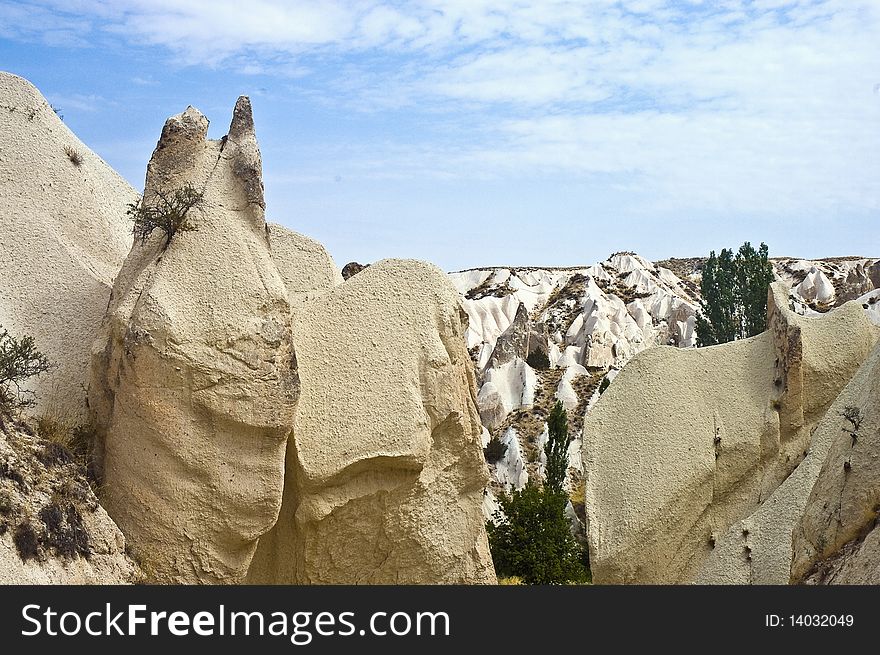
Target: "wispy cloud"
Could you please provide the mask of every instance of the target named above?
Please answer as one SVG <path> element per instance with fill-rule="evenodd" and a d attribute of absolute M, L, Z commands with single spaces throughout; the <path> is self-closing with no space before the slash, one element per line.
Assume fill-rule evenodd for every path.
<path fill-rule="evenodd" d="M 653 192 L 652 202 L 674 206 L 728 207 L 751 211 L 771 205 L 783 212 L 814 211 L 840 206 L 871 210 L 880 208 L 877 186 L 880 139 L 880 5 L 874 0 L 659 0 L 610 1 L 428 0 L 400 2 L 314 0 L 280 1 L 192 0 L 182 3 L 165 0 L 12 2 L 0 8 L 0 24 L 6 37 L 51 40 L 61 35 L 75 43 L 112 37 L 164 49 L 173 60 L 192 66 L 226 66 L 245 74 L 294 78 L 305 96 L 353 111 L 408 111 L 458 124 L 442 143 L 427 137 L 420 143 L 385 142 L 339 152 L 327 164 L 330 176 L 336 168 L 383 175 L 610 175 Z"/>

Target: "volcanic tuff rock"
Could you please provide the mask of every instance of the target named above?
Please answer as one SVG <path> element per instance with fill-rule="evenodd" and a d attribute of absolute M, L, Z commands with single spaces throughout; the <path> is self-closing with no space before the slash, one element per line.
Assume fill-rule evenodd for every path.
<path fill-rule="evenodd" d="M 71 453 L 57 444 L 41 439 L 30 425 L 0 416 L 0 584 L 126 584 L 137 580 L 140 572 L 125 553 L 125 538 L 97 501 L 87 481 L 83 467 L 73 460 Z"/>
<path fill-rule="evenodd" d="M 481 510 L 487 475 L 474 396 L 473 375 L 463 340 L 464 320 L 454 291 L 440 270 L 421 262 L 386 260 L 372 265 L 327 293 L 294 308 L 294 329 L 302 391 L 288 455 L 284 502 L 276 528 L 262 539 L 248 581 L 255 582 L 336 583 L 466 583 L 495 582 Z"/>
<path fill-rule="evenodd" d="M 830 449 L 794 528 L 791 581 L 830 584 L 880 584 L 880 484 L 880 348 L 879 344 L 850 382 L 817 428 L 817 438 L 831 442 Z"/>
<path fill-rule="evenodd" d="M 345 283 L 322 245 L 264 220 L 260 162 L 247 98 L 238 101 L 228 138 L 206 141 L 207 119 L 191 108 L 167 122 L 148 169 L 145 201 L 188 184 L 203 193 L 203 201 L 191 210 L 195 229 L 167 240 L 157 229 L 144 244 L 136 243 L 120 272 L 93 356 L 90 401 L 103 440 L 97 468 L 103 474 L 106 506 L 132 543 L 152 579 L 167 582 L 451 582 L 495 582 L 481 509 L 487 477 L 471 367 L 463 339 L 465 318 L 454 289 L 438 268 L 417 262 L 388 260 L 372 265 Z"/>
<path fill-rule="evenodd" d="M 148 168 L 144 203 L 189 185 L 204 195 L 188 215 L 196 230 L 178 233 L 170 242 L 156 229 L 144 243 L 136 242 L 116 280 L 107 314 L 94 348 L 89 399 L 104 447 L 97 464 L 104 480 L 104 503 L 157 581 L 184 583 L 238 582 L 245 575 L 260 536 L 272 527 L 280 510 L 286 444 L 299 393 L 287 287 L 270 254 L 269 234 L 264 217 L 260 159 L 248 98 L 238 99 L 227 138 L 207 141 L 208 120 L 192 107 L 167 121 Z"/>
<path fill-rule="evenodd" d="M 641 352 L 623 369 L 585 420 L 583 449 L 591 565 L 595 582 L 679 583 L 693 581 L 715 546 L 732 525 L 754 513 L 797 467 L 810 447 L 812 429 L 874 346 L 878 333 L 858 304 L 851 303 L 821 317 L 800 317 L 788 308 L 788 284 L 774 283 L 768 299 L 768 331 L 750 339 L 689 351 L 660 347 Z M 741 555 L 748 561 L 757 548 L 745 521 L 740 537 Z"/>
<path fill-rule="evenodd" d="M 113 280 L 131 244 L 130 228 L 125 218 L 126 204 L 135 200 L 138 194 L 68 129 L 35 87 L 24 79 L 0 71 L 0 262 L 0 322 L 13 336 L 31 335 L 54 365 L 49 373 L 33 380 L 32 388 L 38 392 L 38 411 L 50 410 L 66 419 L 77 420 L 86 416 L 85 398 L 91 342 L 104 316 Z"/>

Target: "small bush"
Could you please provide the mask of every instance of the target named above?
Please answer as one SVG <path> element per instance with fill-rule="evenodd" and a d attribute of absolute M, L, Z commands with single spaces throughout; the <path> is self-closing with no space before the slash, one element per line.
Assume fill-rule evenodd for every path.
<path fill-rule="evenodd" d="M 542 351 L 538 350 L 533 350 L 528 356 L 526 361 L 529 366 L 536 370 L 548 370 L 550 367 L 550 363 L 548 355 Z"/>
<path fill-rule="evenodd" d="M 72 147 L 68 145 L 64 147 L 64 152 L 68 158 L 74 166 L 79 167 L 83 163 L 83 159 L 77 150 Z"/>
<path fill-rule="evenodd" d="M 608 377 L 604 377 L 601 382 L 599 386 L 599 394 L 601 395 L 610 385 L 610 381 Z"/>
<path fill-rule="evenodd" d="M 530 481 L 523 489 L 498 498 L 502 510 L 496 514 L 495 521 L 488 521 L 486 525 L 494 566 L 499 577 L 519 577 L 524 584 L 551 584 L 584 583 L 589 581 L 589 569 L 585 567 L 586 555 L 571 533 L 570 524 L 564 513 L 567 495 L 542 488 Z"/>
<path fill-rule="evenodd" d="M 23 389 L 22 384 L 28 379 L 34 376 L 38 376 L 51 368 L 48 358 L 36 349 L 33 337 L 26 335 L 20 339 L 16 339 L 0 326 L 0 407 L 8 411 L 24 407 L 32 407 L 35 403 L 35 396 L 33 392 Z"/>
<path fill-rule="evenodd" d="M 17 526 L 13 536 L 13 541 L 21 559 L 26 562 L 31 559 L 37 559 L 39 552 L 39 540 L 35 530 L 29 521 L 25 521 Z"/>
<path fill-rule="evenodd" d="M 155 200 L 151 203 L 147 203 L 144 198 L 140 198 L 137 202 L 129 204 L 127 214 L 133 222 L 133 234 L 136 239 L 140 239 L 141 243 L 145 243 L 155 229 L 160 229 L 166 236 L 165 248 L 175 235 L 180 232 L 191 231 L 195 229 L 188 218 L 188 212 L 203 201 L 203 193 L 196 191 L 190 184 L 168 193 L 162 192 L 155 192 Z"/>
<path fill-rule="evenodd" d="M 490 440 L 486 448 L 484 448 L 484 453 L 486 461 L 491 464 L 495 464 L 503 458 L 508 448 L 508 445 L 501 442 L 501 441 L 497 436 L 493 436 Z"/>
<path fill-rule="evenodd" d="M 54 495 L 49 503 L 40 510 L 39 517 L 46 529 L 45 545 L 56 552 L 61 557 L 70 559 L 80 556 L 88 559 L 91 555 L 91 544 L 89 535 L 85 528 L 81 514 L 76 504 Z"/>

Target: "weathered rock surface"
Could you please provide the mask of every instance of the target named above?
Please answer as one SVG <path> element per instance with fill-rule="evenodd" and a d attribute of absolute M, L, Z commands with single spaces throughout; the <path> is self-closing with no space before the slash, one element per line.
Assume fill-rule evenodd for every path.
<path fill-rule="evenodd" d="M 791 581 L 830 584 L 880 584 L 880 476 L 880 346 L 878 346 L 852 379 L 816 429 L 817 438 L 833 442 L 795 526 L 792 539 L 793 559 L 791 567 Z"/>
<path fill-rule="evenodd" d="M 307 300 L 316 298 L 343 282 L 343 277 L 323 245 L 316 241 L 277 224 L 269 224 L 269 237 L 272 259 L 283 280 L 287 290 L 289 301 L 292 307 L 297 307 Z"/>
<path fill-rule="evenodd" d="M 0 418 L 0 584 L 124 584 L 136 581 L 140 575 L 135 563 L 125 554 L 125 539 L 118 528 L 99 504 L 88 484 L 83 467 L 75 462 L 68 451 L 35 436 L 29 425 L 16 423 L 6 418 Z"/>
<path fill-rule="evenodd" d="M 464 319 L 454 290 L 439 269 L 421 262 L 386 260 L 370 266 L 323 296 L 307 301 L 294 310 L 294 333 L 303 388 L 288 454 L 284 501 L 277 526 L 262 539 L 248 580 L 252 582 L 309 583 L 466 583 L 495 582 L 481 508 L 488 475 L 482 452 L 481 429 L 476 410 L 473 375 L 464 342 Z"/>
<path fill-rule="evenodd" d="M 244 578 L 260 536 L 272 527 L 280 510 L 286 445 L 299 393 L 286 280 L 300 294 L 295 278 L 283 277 L 273 262 L 264 212 L 260 158 L 248 99 L 238 100 L 228 134 L 223 140 L 207 140 L 208 120 L 192 107 L 167 121 L 148 168 L 144 202 L 188 185 L 203 194 L 201 203 L 189 211 L 195 230 L 179 233 L 167 244 L 162 230 L 155 230 L 145 242 L 134 245 L 114 285 L 110 305 L 94 348 L 89 398 L 101 439 L 97 462 L 104 481 L 104 503 L 156 581 L 180 583 L 235 583 Z M 303 246 L 277 231 L 279 251 Z"/>
<path fill-rule="evenodd" d="M 818 318 L 800 317 L 789 310 L 787 284 L 773 284 L 768 304 L 769 331 L 745 340 L 697 350 L 653 348 L 637 355 L 621 372 L 584 421 L 584 464 L 592 578 L 598 583 L 681 583 L 694 581 L 713 548 L 735 523 L 753 514 L 791 474 L 810 447 L 810 432 L 874 346 L 878 333 L 855 302 Z M 742 558 L 754 542 L 743 542 L 739 533 Z"/>
<path fill-rule="evenodd" d="M 0 323 L 15 336 L 31 335 L 54 365 L 50 372 L 31 383 L 40 403 L 37 409 L 76 421 L 86 416 L 85 387 L 87 383 L 91 342 L 103 319 L 114 278 L 131 244 L 130 226 L 125 216 L 127 203 L 136 200 L 137 193 L 68 129 L 35 87 L 24 79 L 0 71 L 0 258 Z"/>
<path fill-rule="evenodd" d="M 513 320 L 507 328 L 498 338 L 492 353 L 486 365 L 487 370 L 504 365 L 518 358 L 525 360 L 529 353 L 529 344 L 532 328 L 527 308 L 521 303 L 517 309 Z"/>

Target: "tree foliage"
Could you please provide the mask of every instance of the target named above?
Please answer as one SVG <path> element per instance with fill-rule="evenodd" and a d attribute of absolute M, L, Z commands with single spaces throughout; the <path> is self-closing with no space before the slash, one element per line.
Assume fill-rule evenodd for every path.
<path fill-rule="evenodd" d="M 35 397 L 33 392 L 24 389 L 22 385 L 28 378 L 39 375 L 49 370 L 50 366 L 48 358 L 42 353 L 36 349 L 33 337 L 26 335 L 18 339 L 11 335 L 0 325 L 0 406 L 8 410 L 24 407 L 29 407 L 35 405 Z"/>
<path fill-rule="evenodd" d="M 488 444 L 484 449 L 484 455 L 488 463 L 495 464 L 503 458 L 507 451 L 508 445 L 502 442 L 497 436 L 493 436 L 490 440 Z"/>
<path fill-rule="evenodd" d="M 562 493 L 568 466 L 568 447 L 569 443 L 567 414 L 561 402 L 557 401 L 550 413 L 548 420 L 548 440 L 544 447 L 546 459 L 545 489 L 551 492 Z"/>
<path fill-rule="evenodd" d="M 723 343 L 756 335 L 766 329 L 767 289 L 774 279 L 772 266 L 768 259 L 768 247 L 762 242 L 757 252 L 749 242 L 745 242 L 734 256 L 732 249 L 722 249 L 719 255 L 712 251 L 703 268 L 701 287 L 702 298 L 701 311 L 697 317 L 697 336 L 699 347 Z"/>
<path fill-rule="evenodd" d="M 177 233 L 195 229 L 188 217 L 188 212 L 202 202 L 203 194 L 195 189 L 189 184 L 167 193 L 157 191 L 153 201 L 148 203 L 143 197 L 137 201 L 128 205 L 127 214 L 133 222 L 132 234 L 144 244 L 155 229 L 160 229 L 166 236 L 166 247 Z"/>
<path fill-rule="evenodd" d="M 546 464 L 546 477 L 542 487 L 531 481 L 522 489 L 499 497 L 500 511 L 486 525 L 496 573 L 503 577 L 517 576 L 526 584 L 550 584 L 581 583 L 589 580 L 589 572 L 585 565 L 586 553 L 572 535 L 569 519 L 564 515 L 568 497 L 563 488 L 568 465 L 568 431 L 567 416 L 562 404 L 557 402 L 548 419 L 549 440 L 545 446 Z"/>
<path fill-rule="evenodd" d="M 562 584 L 570 582 L 585 582 L 589 577 L 583 563 L 584 552 L 571 533 L 569 522 L 564 513 L 567 497 L 565 493 L 552 492 L 530 481 L 523 489 L 501 496 L 499 500 L 501 511 L 496 516 L 497 525 L 491 521 L 487 523 L 487 530 L 496 573 L 504 577 L 517 576 L 526 584 Z"/>

